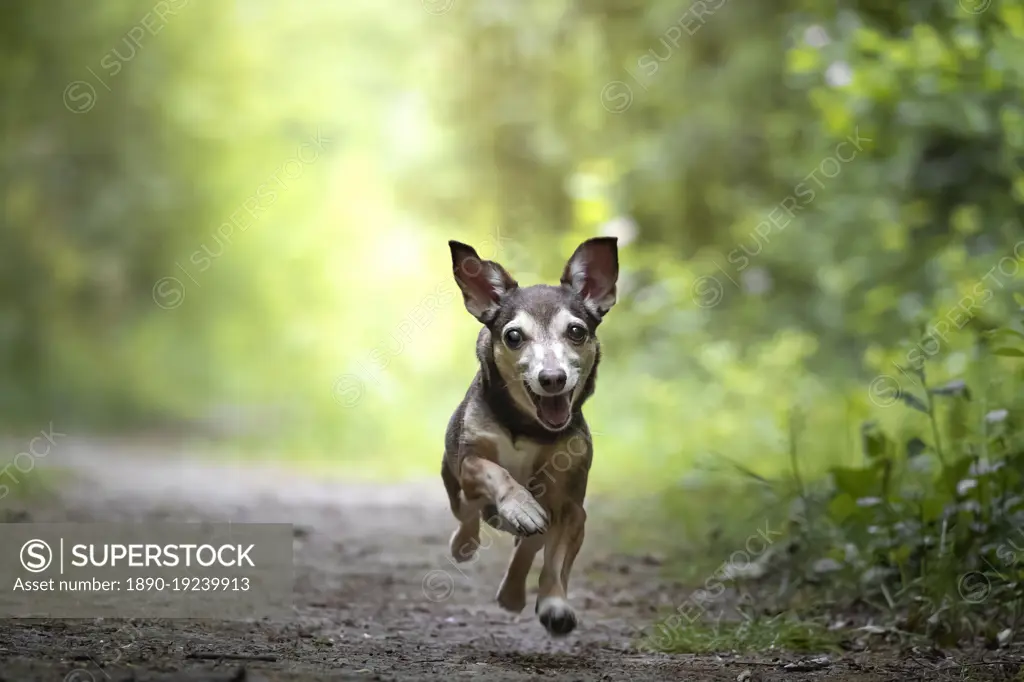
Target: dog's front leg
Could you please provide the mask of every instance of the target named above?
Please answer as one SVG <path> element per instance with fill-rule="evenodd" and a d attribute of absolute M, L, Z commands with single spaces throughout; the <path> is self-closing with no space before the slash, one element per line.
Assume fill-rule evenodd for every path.
<path fill-rule="evenodd" d="M 527 578 L 537 553 L 544 546 L 545 535 L 536 535 L 518 539 L 496 597 L 498 603 L 503 609 L 515 613 L 521 612 L 526 605 L 526 588 Z"/>
<path fill-rule="evenodd" d="M 496 463 L 483 457 L 468 453 L 461 461 L 460 472 L 460 484 L 468 507 L 479 510 L 488 503 L 493 504 L 506 527 L 516 535 L 527 536 L 543 533 L 548 529 L 549 517 L 545 509 L 524 486 L 517 482 L 508 471 Z"/>
<path fill-rule="evenodd" d="M 545 538 L 543 567 L 540 574 L 537 609 L 540 621 L 551 635 L 561 636 L 569 634 L 577 626 L 577 618 L 566 598 L 569 579 L 573 563 L 583 543 L 586 513 L 578 503 L 572 500 L 566 500 L 556 514 L 551 529 Z"/>

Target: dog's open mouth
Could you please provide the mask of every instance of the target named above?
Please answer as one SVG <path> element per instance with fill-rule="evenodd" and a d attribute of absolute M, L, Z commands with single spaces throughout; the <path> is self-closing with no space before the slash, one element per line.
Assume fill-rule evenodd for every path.
<path fill-rule="evenodd" d="M 536 393 L 527 385 L 526 389 L 536 408 L 538 417 L 543 424 L 550 429 L 557 430 L 564 428 L 571 419 L 571 390 L 556 396 L 543 396 Z"/>

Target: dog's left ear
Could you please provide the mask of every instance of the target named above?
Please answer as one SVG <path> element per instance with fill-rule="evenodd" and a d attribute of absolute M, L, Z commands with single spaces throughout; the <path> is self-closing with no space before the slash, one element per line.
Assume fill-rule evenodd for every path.
<path fill-rule="evenodd" d="M 616 287 L 618 271 L 617 237 L 600 237 L 590 239 L 580 244 L 566 265 L 561 278 L 562 285 L 568 287 L 582 299 L 586 308 L 600 320 L 616 302 Z"/>

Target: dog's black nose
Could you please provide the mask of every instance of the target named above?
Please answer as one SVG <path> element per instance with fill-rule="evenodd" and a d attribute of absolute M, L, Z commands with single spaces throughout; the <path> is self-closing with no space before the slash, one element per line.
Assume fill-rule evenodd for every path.
<path fill-rule="evenodd" d="M 548 392 L 557 392 L 564 389 L 567 379 L 566 373 L 559 368 L 558 370 L 543 370 L 539 373 L 538 380 L 541 387 Z"/>

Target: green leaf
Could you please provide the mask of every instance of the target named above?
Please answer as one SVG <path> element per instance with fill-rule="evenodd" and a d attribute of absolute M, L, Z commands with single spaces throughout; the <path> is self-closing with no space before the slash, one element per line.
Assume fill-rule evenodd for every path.
<path fill-rule="evenodd" d="M 921 511 L 922 521 L 926 523 L 937 520 L 941 517 L 945 508 L 945 501 L 937 496 L 930 496 L 922 501 L 921 506 Z"/>
<path fill-rule="evenodd" d="M 795 74 L 813 73 L 819 70 L 822 61 L 819 50 L 809 47 L 799 47 L 791 49 L 786 55 L 789 70 Z"/>
<path fill-rule="evenodd" d="M 994 337 L 1002 335 L 1012 336 L 1024 340 L 1024 333 L 1009 327 L 1002 327 L 990 331 L 986 333 L 989 336 Z"/>
<path fill-rule="evenodd" d="M 1008 357 L 1024 357 L 1024 351 L 1016 348 L 1008 347 L 1002 347 L 992 351 L 994 355 Z"/>
<path fill-rule="evenodd" d="M 923 440 L 918 437 L 913 437 L 906 443 L 906 454 L 908 458 L 914 458 L 926 451 L 927 447 Z"/>
<path fill-rule="evenodd" d="M 865 497 L 876 496 L 879 488 L 878 471 L 873 468 L 857 469 L 859 468 L 834 467 L 831 471 L 836 489 L 851 496 L 854 500 Z"/>
<path fill-rule="evenodd" d="M 941 479 L 944 484 L 951 489 L 955 489 L 958 483 L 965 478 L 970 468 L 972 461 L 972 457 L 968 456 L 959 459 L 944 468 L 941 475 Z"/>
<path fill-rule="evenodd" d="M 935 395 L 962 396 L 969 401 L 972 397 L 969 389 L 963 380 L 953 380 L 942 386 L 930 389 L 930 392 Z"/>
<path fill-rule="evenodd" d="M 890 551 L 890 560 L 897 565 L 903 565 L 909 560 L 911 553 L 911 549 L 907 544 L 902 544 Z"/>
<path fill-rule="evenodd" d="M 899 393 L 899 398 L 907 405 L 912 408 L 925 414 L 930 414 L 927 405 L 913 394 L 901 390 Z"/>
<path fill-rule="evenodd" d="M 842 493 L 831 500 L 828 505 L 827 512 L 830 518 L 837 523 L 841 523 L 859 512 L 859 508 L 856 503 L 854 497 L 846 493 Z"/>
<path fill-rule="evenodd" d="M 877 427 L 871 426 L 866 426 L 862 431 L 864 452 L 866 457 L 870 459 L 876 459 L 888 457 L 890 443 L 886 436 Z"/>

